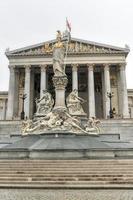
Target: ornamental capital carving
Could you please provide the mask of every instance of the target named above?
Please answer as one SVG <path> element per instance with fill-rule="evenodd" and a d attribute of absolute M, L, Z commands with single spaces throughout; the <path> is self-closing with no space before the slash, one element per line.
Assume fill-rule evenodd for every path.
<path fill-rule="evenodd" d="M 9 73 L 14 72 L 16 66 L 14 65 L 9 65 L 8 67 L 10 71 L 11 72 Z"/>
<path fill-rule="evenodd" d="M 119 66 L 120 70 L 125 70 L 126 66 L 127 63 L 125 61 L 124 63 L 120 63 Z"/>
<path fill-rule="evenodd" d="M 40 64 L 41 72 L 45 72 L 47 67 L 47 64 L 42 64 L 41 66 Z"/>
<path fill-rule="evenodd" d="M 78 66 L 80 65 L 76 64 L 72 64 L 72 69 L 73 71 L 77 71 L 78 70 Z"/>
<path fill-rule="evenodd" d="M 25 65 L 24 68 L 25 66 L 25 71 L 26 73 L 30 73 L 31 69 L 31 65 Z"/>
<path fill-rule="evenodd" d="M 108 63 L 104 63 L 103 66 L 105 71 L 109 71 L 110 69 L 110 65 L 112 64 Z"/>
<path fill-rule="evenodd" d="M 61 77 L 57 76 L 54 76 L 53 78 L 53 82 L 56 89 L 63 89 L 67 86 L 68 80 L 66 76 L 59 76 Z"/>
<path fill-rule="evenodd" d="M 87 64 L 88 69 L 89 71 L 93 71 L 94 69 L 95 64 Z"/>

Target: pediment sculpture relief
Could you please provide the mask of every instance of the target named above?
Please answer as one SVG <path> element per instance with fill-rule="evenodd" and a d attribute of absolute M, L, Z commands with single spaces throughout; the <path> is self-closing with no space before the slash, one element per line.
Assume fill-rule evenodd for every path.
<path fill-rule="evenodd" d="M 120 51 L 108 48 L 88 44 L 79 42 L 71 41 L 68 46 L 68 52 L 69 54 L 76 53 L 113 53 L 118 52 Z M 39 55 L 44 54 L 52 54 L 54 47 L 55 43 L 47 43 L 49 42 L 46 43 L 42 46 L 28 50 L 22 51 L 17 53 L 19 56 L 19 54 L 24 55 L 32 55 L 41 54 Z"/>

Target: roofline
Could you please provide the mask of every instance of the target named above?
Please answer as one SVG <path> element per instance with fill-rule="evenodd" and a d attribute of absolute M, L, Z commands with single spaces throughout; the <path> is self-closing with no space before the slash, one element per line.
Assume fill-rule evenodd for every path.
<path fill-rule="evenodd" d="M 98 46 L 102 46 L 108 48 L 112 48 L 118 50 L 126 52 L 124 53 L 129 53 L 130 51 L 130 49 L 128 48 L 124 48 L 111 45 L 109 45 L 101 43 L 91 41 L 79 39 L 77 38 L 72 38 L 70 39 L 74 41 L 86 43 Z M 10 55 L 11 54 L 19 52 L 17 51 L 22 51 L 27 50 L 31 48 L 35 48 L 43 45 L 46 43 L 53 43 L 57 40 L 54 39 L 53 40 L 49 40 L 41 43 L 37 43 L 37 44 L 24 47 L 9 51 L 7 51 L 5 52 L 6 56 Z"/>
<path fill-rule="evenodd" d="M 85 40 L 80 39 L 76 38 L 72 38 L 72 40 L 76 41 L 83 42 L 94 45 L 99 46 L 103 46 L 109 48 L 113 48 L 117 50 L 121 50 L 124 51 L 122 50 L 126 51 L 125 50 L 129 52 L 131 50 L 128 48 L 124 48 L 112 45 L 110 45 L 102 43 L 96 42 Z"/>
<path fill-rule="evenodd" d="M 24 47 L 16 49 L 9 51 L 5 52 L 6 55 L 18 52 L 19 51 L 28 50 L 26 49 L 32 48 L 36 48 L 36 47 L 44 45 L 46 43 L 51 43 L 57 41 L 55 39 L 53 40 L 51 40 L 40 43 L 34 44 L 36 45 L 31 45 Z"/>

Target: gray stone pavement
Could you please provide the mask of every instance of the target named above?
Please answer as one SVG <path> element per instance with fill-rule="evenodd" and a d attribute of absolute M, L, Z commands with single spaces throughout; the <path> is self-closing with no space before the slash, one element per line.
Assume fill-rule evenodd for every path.
<path fill-rule="evenodd" d="M 31 189 L 0 189 L 0 200 L 133 200 L 133 190 L 49 190 Z"/>

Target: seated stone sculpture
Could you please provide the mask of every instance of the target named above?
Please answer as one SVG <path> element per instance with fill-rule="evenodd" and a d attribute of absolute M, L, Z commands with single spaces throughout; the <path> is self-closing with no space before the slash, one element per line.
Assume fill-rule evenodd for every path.
<path fill-rule="evenodd" d="M 82 115 L 80 116 L 84 115 L 85 116 L 86 114 L 83 109 L 82 106 L 83 103 L 85 103 L 85 100 L 78 96 L 78 92 L 75 88 L 68 96 L 66 100 L 68 111 L 70 115 Z"/>
<path fill-rule="evenodd" d="M 44 116 L 48 114 L 50 112 L 51 112 L 52 109 L 54 104 L 54 101 L 51 94 L 48 92 L 46 91 L 48 90 L 44 90 L 43 92 L 43 96 L 39 99 L 36 99 L 36 102 L 37 110 L 35 114 L 35 116 L 42 116 L 40 115 Z"/>

